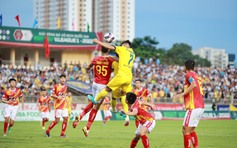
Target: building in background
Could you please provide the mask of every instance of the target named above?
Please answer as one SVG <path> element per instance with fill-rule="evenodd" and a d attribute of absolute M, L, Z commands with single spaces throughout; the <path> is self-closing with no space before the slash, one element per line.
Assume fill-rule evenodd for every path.
<path fill-rule="evenodd" d="M 229 62 L 228 57 L 229 59 L 228 55 L 229 54 L 225 52 L 225 49 L 219 49 L 207 47 L 203 47 L 205 48 L 196 49 L 198 50 L 194 50 L 191 52 L 195 55 L 199 55 L 199 56 L 208 60 L 211 62 L 212 67 L 216 67 L 223 68 L 228 66 L 228 60 Z"/>
<path fill-rule="evenodd" d="M 76 31 L 86 31 L 101 32 L 105 33 L 108 32 L 112 32 L 115 36 L 116 40 L 124 40 L 128 39 L 132 41 L 135 36 L 135 0 L 34 0 L 34 17 L 38 19 L 38 28 L 47 29 L 73 30 Z"/>
<path fill-rule="evenodd" d="M 33 8 L 34 17 L 38 19 L 38 28 L 45 29 L 55 29 L 77 31 L 84 31 L 84 32 L 88 31 L 88 26 L 92 26 L 92 0 L 34 0 L 34 10 Z"/>
<path fill-rule="evenodd" d="M 118 40 L 124 40 L 128 39 L 132 41 L 134 39 L 135 35 L 135 0 L 93 0 L 93 6 L 94 4 L 93 11 L 94 9 L 93 24 L 93 30 L 96 32 L 111 32 L 115 35 L 115 39 Z"/>
<path fill-rule="evenodd" d="M 236 66 L 235 65 L 235 54 L 229 54 L 228 57 L 229 61 L 228 59 L 228 65 L 232 67 Z"/>

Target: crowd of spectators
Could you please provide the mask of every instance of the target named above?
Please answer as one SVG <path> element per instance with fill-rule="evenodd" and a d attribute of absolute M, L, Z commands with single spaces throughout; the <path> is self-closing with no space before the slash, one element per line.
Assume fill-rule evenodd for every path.
<path fill-rule="evenodd" d="M 54 85 L 58 82 L 58 76 L 63 73 L 66 74 L 68 80 L 77 80 L 82 81 L 88 84 L 92 84 L 93 80 L 93 76 L 92 71 L 88 73 L 86 69 L 87 65 L 86 63 L 81 64 L 80 62 L 74 63 L 69 63 L 59 64 L 55 62 L 51 67 L 43 67 L 39 64 L 34 67 L 19 66 L 5 65 L 0 66 L 0 96 L 8 86 L 8 79 L 11 77 L 15 77 L 17 80 L 17 87 L 21 88 L 29 102 L 34 102 L 36 99 L 39 92 L 41 86 L 45 86 L 50 94 Z M 146 64 L 142 64 L 137 58 L 134 63 L 133 71 L 134 75 L 134 80 L 138 78 L 143 79 L 143 86 L 148 88 L 148 89 L 152 95 L 153 102 L 170 102 L 173 95 L 179 93 L 183 91 L 185 80 L 184 67 L 175 65 L 170 66 L 162 64 L 161 65 L 159 60 L 153 61 L 154 60 L 146 61 Z M 228 102 L 231 100 L 237 99 L 237 69 L 227 67 L 223 69 L 219 68 L 211 68 L 196 66 L 195 70 L 203 79 L 203 87 L 205 100 L 210 100 L 210 102 L 219 102 L 223 103 Z M 179 100 L 182 102 L 182 99 Z"/>
<path fill-rule="evenodd" d="M 170 66 L 166 65 L 161 65 L 159 60 L 153 61 L 155 60 L 151 60 L 146 64 L 140 64 L 138 59 L 134 64 L 134 77 L 137 78 L 144 79 L 144 84 L 150 91 L 155 102 L 165 101 L 171 98 L 174 94 L 182 92 L 184 88 L 185 81 L 185 77 L 184 66 L 180 66 L 174 65 Z M 237 97 L 237 69 L 232 67 L 220 68 L 201 67 L 197 65 L 195 68 L 195 72 L 202 78 L 203 89 L 204 95 L 204 99 L 210 102 L 218 102 L 222 103 L 233 102 Z M 180 101 L 181 103 L 183 99 L 181 97 Z"/>

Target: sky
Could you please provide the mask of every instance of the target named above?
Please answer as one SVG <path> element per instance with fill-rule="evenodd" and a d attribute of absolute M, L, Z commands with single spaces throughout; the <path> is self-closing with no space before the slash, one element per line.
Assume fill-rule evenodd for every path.
<path fill-rule="evenodd" d="M 226 49 L 227 53 L 232 53 L 237 54 L 237 0 L 135 0 L 135 37 L 143 37 L 148 35 L 155 38 L 159 42 L 158 47 L 167 49 L 171 48 L 174 43 L 186 43 L 194 49 L 205 47 L 209 47 L 221 49 Z M 21 23 L 22 27 L 33 27 L 33 0 L 0 0 L 0 13 L 3 17 L 3 26 L 17 26 L 17 21 L 13 18 L 17 15 L 20 15 Z"/>

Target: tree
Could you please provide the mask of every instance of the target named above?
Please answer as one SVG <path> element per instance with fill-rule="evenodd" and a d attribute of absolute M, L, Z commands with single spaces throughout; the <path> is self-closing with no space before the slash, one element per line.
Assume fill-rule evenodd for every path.
<path fill-rule="evenodd" d="M 191 53 L 192 47 L 187 44 L 183 43 L 176 43 L 171 47 L 172 48 L 168 50 L 167 53 L 168 64 L 183 65 L 184 62 L 192 57 L 192 51 Z"/>
<path fill-rule="evenodd" d="M 146 36 L 143 38 L 135 38 L 132 43 L 132 46 L 137 57 L 138 55 L 141 59 L 141 61 L 145 61 L 143 60 L 150 58 L 154 58 L 158 56 L 157 54 L 159 54 L 159 51 L 156 46 L 160 43 L 155 39 L 157 38 L 151 38 L 150 36 Z"/>
<path fill-rule="evenodd" d="M 149 36 L 146 36 L 142 38 L 135 38 L 132 43 L 132 47 L 137 57 L 139 56 L 142 62 L 144 63 L 144 60 L 147 59 L 152 58 L 155 60 L 159 58 L 161 62 L 161 64 L 174 65 L 183 65 L 186 60 L 191 59 L 195 60 L 197 65 L 210 67 L 211 65 L 211 63 L 206 59 L 204 59 L 197 55 L 193 55 L 192 52 L 192 47 L 189 45 L 185 43 L 175 43 L 171 48 L 167 50 L 163 48 L 157 48 L 157 46 L 159 43 L 153 36 L 153 38 Z"/>

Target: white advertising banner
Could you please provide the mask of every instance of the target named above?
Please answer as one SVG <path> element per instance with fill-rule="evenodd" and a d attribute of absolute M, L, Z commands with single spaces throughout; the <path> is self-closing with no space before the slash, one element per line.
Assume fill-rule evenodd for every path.
<path fill-rule="evenodd" d="M 39 111 L 36 103 L 25 103 L 24 106 L 24 110 L 21 109 L 21 105 L 20 103 L 19 108 L 16 116 L 15 121 L 41 121 L 41 113 Z M 82 108 L 86 105 L 82 104 L 78 104 L 76 108 L 76 110 L 72 110 L 72 112 L 70 116 L 70 120 L 73 121 L 77 115 L 78 116 L 82 111 Z M 0 121 L 4 121 L 4 109 L 5 105 L 4 103 L 0 103 Z M 95 121 L 102 121 L 102 116 L 100 111 L 98 111 L 97 116 L 96 115 Z M 49 116 L 49 120 L 52 121 L 54 120 L 54 110 L 51 110 Z M 87 121 L 89 117 L 89 113 L 83 117 L 82 121 Z M 62 122 L 62 117 L 61 120 Z"/>

